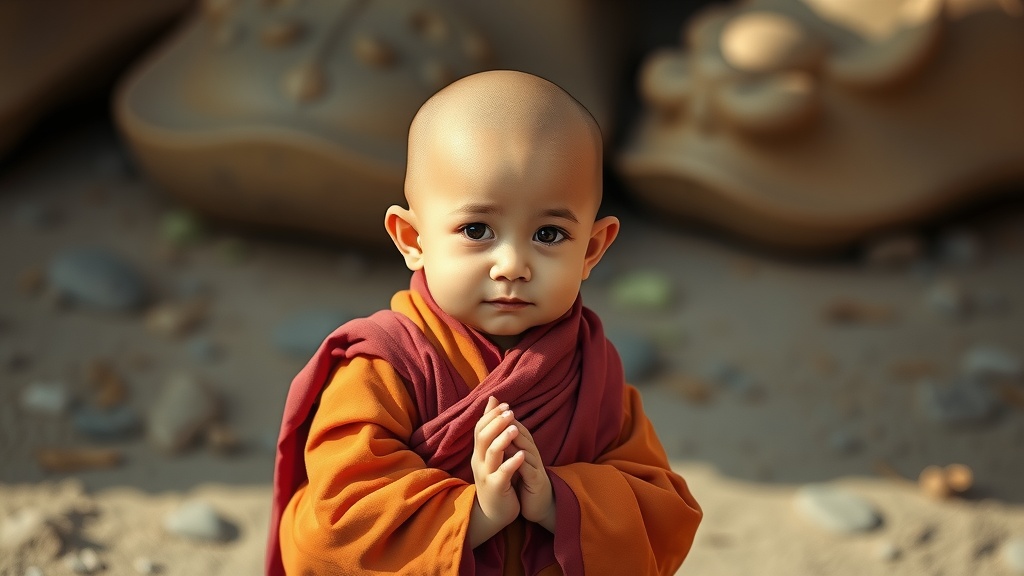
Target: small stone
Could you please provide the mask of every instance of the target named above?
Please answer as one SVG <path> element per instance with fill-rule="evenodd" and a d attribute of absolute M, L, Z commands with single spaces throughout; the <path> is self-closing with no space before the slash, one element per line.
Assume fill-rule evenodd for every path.
<path fill-rule="evenodd" d="M 226 539 L 228 531 L 226 523 L 219 515 L 214 508 L 204 501 L 195 500 L 183 503 L 164 518 L 164 527 L 170 533 L 192 539 L 208 541 L 222 541 Z"/>
<path fill-rule="evenodd" d="M 47 525 L 45 516 L 40 510 L 33 508 L 23 508 L 0 520 L 0 549 L 11 552 L 19 550 L 33 540 L 39 537 Z"/>
<path fill-rule="evenodd" d="M 148 298 L 148 291 L 142 278 L 133 265 L 112 252 L 98 247 L 84 247 L 66 250 L 55 257 L 47 271 L 49 284 L 61 294 L 69 297 L 78 302 L 101 309 L 122 311 L 135 310 L 142 306 Z"/>
<path fill-rule="evenodd" d="M 443 43 L 449 37 L 449 26 L 441 16 L 437 12 L 426 10 L 419 10 L 414 13 L 410 19 L 410 26 L 420 37 L 429 42 L 436 44 Z"/>
<path fill-rule="evenodd" d="M 213 422 L 219 410 L 219 403 L 211 390 L 194 378 L 185 374 L 179 374 L 170 378 L 161 389 L 149 415 L 148 424 L 148 436 L 155 446 L 169 453 L 178 453 L 192 443 L 208 425 Z"/>
<path fill-rule="evenodd" d="M 937 242 L 938 257 L 945 263 L 957 266 L 970 266 L 976 264 L 981 260 L 983 250 L 981 241 L 976 234 L 964 229 L 957 229 L 944 232 Z"/>
<path fill-rule="evenodd" d="M 74 449 L 51 449 L 40 449 L 36 454 L 38 464 L 43 471 L 58 473 L 71 473 L 88 470 L 111 468 L 120 464 L 123 458 L 121 452 L 115 449 L 82 448 Z"/>
<path fill-rule="evenodd" d="M 636 271 L 622 275 L 615 279 L 610 288 L 610 295 L 613 303 L 621 308 L 628 309 L 650 310 L 654 311 L 667 309 L 672 303 L 675 298 L 673 284 L 665 275 L 655 271 Z"/>
<path fill-rule="evenodd" d="M 300 23 L 289 20 L 281 20 L 268 25 L 262 30 L 261 39 L 265 45 L 276 48 L 282 48 L 292 44 L 299 40 L 304 33 L 304 28 Z"/>
<path fill-rule="evenodd" d="M 875 548 L 874 554 L 880 561 L 891 562 L 898 560 L 901 555 L 901 550 L 891 541 L 886 540 L 878 543 Z"/>
<path fill-rule="evenodd" d="M 284 352 L 297 358 L 304 359 L 310 358 L 327 336 L 343 324 L 354 318 L 351 314 L 339 310 L 317 309 L 310 309 L 295 314 L 288 318 L 275 329 L 273 339 L 276 346 Z"/>
<path fill-rule="evenodd" d="M 63 561 L 64 564 L 67 569 L 76 574 L 87 574 L 89 572 L 80 556 L 74 552 L 70 552 L 64 556 Z"/>
<path fill-rule="evenodd" d="M 137 573 L 145 575 L 155 574 L 158 570 L 157 565 L 150 559 L 146 557 L 136 557 L 131 564 Z"/>
<path fill-rule="evenodd" d="M 963 358 L 961 365 L 963 374 L 967 376 L 982 379 L 1021 379 L 1024 375 L 1024 367 L 1020 358 L 1000 347 L 989 345 L 976 345 L 969 350 Z"/>
<path fill-rule="evenodd" d="M 193 330 L 205 320 L 208 308 L 208 303 L 205 298 L 197 298 L 184 302 L 166 303 L 160 304 L 149 310 L 146 315 L 145 324 L 150 331 L 161 336 L 172 338 L 179 338 Z"/>
<path fill-rule="evenodd" d="M 393 48 L 389 44 L 374 36 L 365 34 L 359 34 L 354 37 L 352 47 L 356 59 L 366 66 L 374 68 L 388 68 L 395 64 L 396 54 Z"/>
<path fill-rule="evenodd" d="M 871 504 L 859 496 L 839 488 L 821 484 L 809 484 L 798 489 L 795 498 L 796 507 L 806 517 L 820 526 L 836 532 L 849 533 L 868 531 L 881 525 L 881 517 Z"/>
<path fill-rule="evenodd" d="M 102 359 L 93 359 L 88 364 L 86 370 L 86 379 L 92 391 L 92 404 L 101 409 L 109 409 L 124 404 L 127 400 L 129 393 L 127 385 L 110 362 Z"/>
<path fill-rule="evenodd" d="M 214 451 L 224 455 L 229 455 L 237 453 L 242 448 L 242 443 L 239 437 L 235 431 L 224 423 L 217 422 L 209 426 L 206 431 L 206 437 L 207 445 L 211 447 Z"/>
<path fill-rule="evenodd" d="M 845 324 L 882 325 L 891 323 L 895 319 L 895 314 L 892 309 L 887 307 L 863 302 L 849 298 L 841 298 L 827 305 L 822 312 L 826 321 L 835 324 Z"/>
<path fill-rule="evenodd" d="M 45 271 L 40 267 L 34 266 L 24 270 L 18 275 L 17 282 L 18 288 L 21 293 L 27 296 L 35 296 L 39 294 L 45 285 Z"/>
<path fill-rule="evenodd" d="M 639 382 L 649 378 L 658 368 L 658 355 L 653 341 L 642 334 L 616 327 L 609 327 L 606 333 L 608 339 L 616 349 L 621 359 L 626 381 L 633 383 Z"/>
<path fill-rule="evenodd" d="M 208 337 L 200 335 L 190 338 L 187 344 L 187 350 L 190 357 L 194 360 L 201 363 L 213 363 L 221 358 L 222 352 L 219 346 Z"/>
<path fill-rule="evenodd" d="M 66 413 L 72 402 L 72 397 L 66 385 L 55 382 L 33 382 L 22 391 L 21 400 L 21 406 L 28 412 L 50 415 L 60 415 Z"/>
<path fill-rule="evenodd" d="M 198 244 L 203 238 L 205 234 L 203 226 L 199 219 L 190 212 L 182 210 L 172 210 L 163 215 L 160 226 L 162 240 L 171 246 L 178 248 L 182 248 Z"/>
<path fill-rule="evenodd" d="M 1005 542 L 1003 546 L 1002 558 L 1007 568 L 1014 574 L 1024 574 L 1024 538 L 1020 537 L 1014 537 Z"/>
<path fill-rule="evenodd" d="M 315 61 L 294 67 L 287 72 L 283 80 L 283 88 L 286 95 L 297 103 L 303 104 L 311 102 L 320 98 L 326 93 L 328 86 L 327 77 L 321 65 Z"/>
<path fill-rule="evenodd" d="M 921 258 L 924 253 L 924 243 L 920 237 L 910 234 L 900 234 L 881 238 L 871 243 L 864 252 L 864 261 L 867 266 L 874 268 L 883 268 L 887 269 L 906 268 Z"/>
<path fill-rule="evenodd" d="M 995 417 L 999 406 L 996 396 L 984 385 L 971 378 L 960 377 L 948 388 L 940 388 L 931 378 L 919 381 L 917 389 L 917 402 L 919 407 L 930 420 L 949 426 L 988 422 Z"/>
<path fill-rule="evenodd" d="M 44 573 L 40 567 L 34 565 L 30 565 L 25 569 L 24 576 L 44 576 Z"/>
<path fill-rule="evenodd" d="M 679 392 L 685 398 L 691 403 L 696 404 L 704 404 L 709 402 L 714 396 L 713 388 L 702 378 L 691 375 L 674 375 L 668 379 L 668 385 Z"/>
<path fill-rule="evenodd" d="M 962 318 L 969 314 L 973 308 L 972 298 L 966 290 L 958 283 L 951 280 L 939 280 L 928 289 L 926 296 L 926 300 L 929 307 L 943 316 L 950 318 Z"/>
<path fill-rule="evenodd" d="M 863 442 L 859 436 L 847 430 L 836 430 L 829 435 L 828 444 L 831 450 L 836 453 L 842 455 L 852 455 L 861 451 L 863 447 Z"/>
<path fill-rule="evenodd" d="M 141 419 L 137 411 L 126 403 L 106 409 L 88 406 L 81 408 L 75 412 L 72 422 L 75 430 L 93 439 L 104 441 L 126 440 L 135 437 L 141 428 Z"/>
<path fill-rule="evenodd" d="M 85 548 L 80 552 L 79 557 L 87 573 L 92 573 L 104 567 L 98 555 L 94 549 L 90 548 Z"/>
<path fill-rule="evenodd" d="M 946 479 L 945 472 L 941 467 L 934 465 L 929 465 L 923 469 L 918 478 L 918 484 L 923 494 L 929 498 L 937 500 L 943 500 L 949 498 L 952 494 L 951 489 Z"/>

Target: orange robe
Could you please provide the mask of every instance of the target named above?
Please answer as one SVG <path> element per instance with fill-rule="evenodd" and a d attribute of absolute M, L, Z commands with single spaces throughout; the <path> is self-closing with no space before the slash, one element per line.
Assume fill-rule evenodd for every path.
<path fill-rule="evenodd" d="M 338 363 L 322 393 L 311 422 L 304 455 L 308 480 L 296 490 L 282 513 L 279 532 L 281 558 L 288 574 L 458 574 L 462 559 L 466 556 L 468 523 L 475 496 L 475 486 L 440 469 L 427 467 L 422 458 L 409 448 L 411 436 L 421 423 L 405 383 L 392 366 L 378 358 L 358 356 Z M 674 574 L 688 552 L 702 514 L 683 479 L 669 469 L 666 455 L 642 409 L 639 393 L 631 386 L 624 387 L 622 421 L 608 424 L 620 427 L 618 437 L 595 461 L 548 467 L 553 486 L 570 489 L 579 506 L 579 519 L 558 518 L 555 538 L 577 538 L 585 574 Z M 448 359 L 471 389 L 488 375 L 487 363 L 476 343 L 429 312 L 417 294 L 404 291 L 394 297 L 391 308 L 409 317 Z M 505 574 L 525 574 L 518 552 L 522 549 L 526 522 L 521 517 L 499 535 L 505 542 Z M 551 564 L 541 574 L 561 574 L 559 564 Z"/>

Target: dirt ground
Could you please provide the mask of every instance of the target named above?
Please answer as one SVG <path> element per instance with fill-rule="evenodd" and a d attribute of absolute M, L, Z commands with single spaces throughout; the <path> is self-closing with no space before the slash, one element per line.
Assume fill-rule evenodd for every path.
<path fill-rule="evenodd" d="M 921 406 L 922 377 L 943 389 L 955 380 L 967 352 L 981 344 L 1024 358 L 1024 208 L 1008 201 L 951 220 L 917 236 L 928 248 L 911 262 L 881 271 L 856 254 L 811 260 L 782 259 L 700 231 L 656 221 L 635 208 L 612 187 L 605 209 L 623 220 L 622 235 L 583 292 L 585 301 L 611 326 L 650 337 L 661 365 L 637 386 L 675 468 L 686 478 L 707 515 L 680 575 L 1014 574 L 1012 544 L 1024 538 L 1024 388 L 1019 381 L 1002 385 L 995 410 L 970 426 L 945 424 Z M 288 384 L 304 360 L 287 355 L 273 340 L 279 325 L 307 309 L 330 309 L 362 316 L 387 305 L 391 293 L 407 285 L 408 273 L 397 254 L 367 252 L 353 246 L 272 237 L 210 223 L 199 241 L 172 254 L 167 248 L 166 217 L 180 207 L 136 172 L 107 121 L 96 119 L 49 132 L 0 164 L 0 414 L 0 575 L 69 574 L 75 557 L 93 556 L 101 574 L 236 575 L 261 573 L 269 503 L 273 438 Z M 142 433 L 101 443 L 77 430 L 69 411 L 43 416 L 24 408 L 23 391 L 37 383 L 60 382 L 83 400 L 94 396 L 87 370 L 99 360 L 112 367 L 128 389 L 127 403 L 145 415 L 168 377 L 185 372 L 209 384 L 223 401 L 222 420 L 238 439 L 238 448 L 227 455 L 201 443 L 174 457 L 152 447 Z M 200 323 L 183 337 L 168 337 L 147 327 L 144 313 L 113 313 L 65 304 L 39 280 L 56 254 L 75 246 L 100 246 L 121 255 L 142 271 L 158 303 L 176 301 L 186 286 L 205 286 L 211 303 Z M 882 518 L 879 526 L 864 532 L 836 534 L 799 511 L 794 495 L 811 482 L 842 488 L 868 501 Z M 167 532 L 163 519 L 184 501 L 209 502 L 230 528 L 222 542 L 195 541 Z M 673 298 L 651 310 L 629 309 L 611 295 L 619 280 L 642 271 L 659 273 L 673 289 Z M 974 472 L 974 485 L 964 496 L 943 500 L 927 497 L 915 482 L 926 465 L 967 464 Z M 61 473 L 43 469 L 38 453 L 50 449 L 115 449 L 122 460 L 112 467 Z M 973 299 L 974 308 L 949 312 L 934 290 L 948 280 Z M 24 511 L 34 511 L 47 521 L 22 540 L 10 535 Z M 969 237 L 972 249 L 943 257 L 942 239 Z M 219 351 L 213 359 L 198 358 L 192 347 L 198 337 Z M 722 365 L 745 377 L 719 384 Z"/>

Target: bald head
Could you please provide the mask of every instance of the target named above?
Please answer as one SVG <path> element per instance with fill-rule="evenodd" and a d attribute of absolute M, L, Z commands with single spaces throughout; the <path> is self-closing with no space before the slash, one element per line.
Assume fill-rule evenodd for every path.
<path fill-rule="evenodd" d="M 431 171 L 454 166 L 471 177 L 488 178 L 504 177 L 539 170 L 558 172 L 568 177 L 584 174 L 595 182 L 596 203 L 600 204 L 602 144 L 600 129 L 589 112 L 577 101 L 555 84 L 533 75 L 517 71 L 497 70 L 479 73 L 458 80 L 435 94 L 418 111 L 410 127 L 405 192 L 411 209 L 429 187 Z"/>

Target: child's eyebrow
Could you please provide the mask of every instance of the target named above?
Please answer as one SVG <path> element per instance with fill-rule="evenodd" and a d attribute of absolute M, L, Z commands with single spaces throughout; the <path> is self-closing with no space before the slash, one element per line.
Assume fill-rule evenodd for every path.
<path fill-rule="evenodd" d="M 452 214 L 467 215 L 483 215 L 500 214 L 501 210 L 496 206 L 488 204 L 466 204 L 452 211 Z"/>
<path fill-rule="evenodd" d="M 557 208 L 555 209 L 549 209 L 545 210 L 540 213 L 541 216 L 546 216 L 565 219 L 578 224 L 579 222 L 572 210 L 565 208 Z"/>

